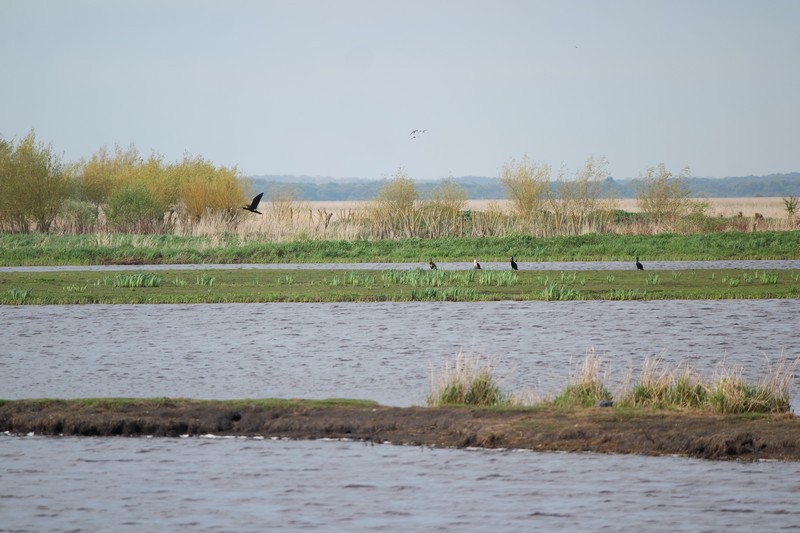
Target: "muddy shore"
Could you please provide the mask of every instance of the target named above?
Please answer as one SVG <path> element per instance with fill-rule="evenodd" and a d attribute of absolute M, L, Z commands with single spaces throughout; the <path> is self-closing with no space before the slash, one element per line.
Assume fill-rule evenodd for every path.
<path fill-rule="evenodd" d="M 266 406 L 245 401 L 237 402 L 189 401 L 131 402 L 120 404 L 86 404 L 79 401 L 54 401 L 21 400 L 0 403 L 0 432 L 60 436 L 147 436 L 170 437 L 206 434 L 298 439 L 345 438 L 377 443 L 460 448 L 469 447 L 526 449 L 544 451 L 589 452 L 652 455 L 677 455 L 710 459 L 769 460 L 800 461 L 800 418 L 790 414 L 754 416 L 722 416 L 708 414 L 619 410 L 615 408 L 522 410 L 498 411 L 481 409 L 334 405 L 330 406 L 308 405 L 301 401 L 283 406 Z"/>

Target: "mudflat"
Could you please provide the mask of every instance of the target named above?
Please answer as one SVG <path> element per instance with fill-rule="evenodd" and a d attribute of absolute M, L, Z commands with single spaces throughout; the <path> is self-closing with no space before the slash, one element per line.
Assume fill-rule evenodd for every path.
<path fill-rule="evenodd" d="M 675 455 L 709 459 L 765 460 L 800 461 L 800 419 L 792 414 L 758 415 L 719 415 L 703 413 L 602 408 L 576 409 L 518 409 L 502 410 L 455 407 L 440 408 L 424 407 L 394 408 L 364 402 L 323 404 L 311 401 L 284 401 L 271 404 L 260 401 L 216 401 L 160 399 L 139 401 L 19 400 L 0 403 L 0 431 L 11 433 L 62 436 L 153 436 L 162 437 L 193 436 L 206 434 L 296 439 L 347 438 L 371 443 L 460 448 L 467 447 L 521 449 L 541 451 L 586 452 L 650 455 Z"/>

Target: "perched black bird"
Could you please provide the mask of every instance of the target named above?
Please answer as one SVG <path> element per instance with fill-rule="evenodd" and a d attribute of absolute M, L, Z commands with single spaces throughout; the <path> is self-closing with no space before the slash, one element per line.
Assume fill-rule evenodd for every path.
<path fill-rule="evenodd" d="M 433 262 L 432 257 L 430 260 L 429 258 L 429 263 L 430 269 L 435 270 L 437 269 L 437 265 Z"/>
<path fill-rule="evenodd" d="M 518 266 L 516 262 L 515 261 L 513 256 L 511 256 L 510 260 L 511 268 L 514 270 L 518 270 Z"/>
<path fill-rule="evenodd" d="M 637 270 L 644 270 L 643 266 L 639 261 L 639 257 L 636 257 L 636 264 Z"/>
<path fill-rule="evenodd" d="M 260 212 L 256 210 L 264 193 L 262 192 L 254 197 L 250 205 L 241 208 L 258 214 L 263 214 Z"/>
<path fill-rule="evenodd" d="M 473 268 L 476 269 L 481 269 L 481 267 L 477 260 L 477 258 L 475 258 L 473 264 Z"/>

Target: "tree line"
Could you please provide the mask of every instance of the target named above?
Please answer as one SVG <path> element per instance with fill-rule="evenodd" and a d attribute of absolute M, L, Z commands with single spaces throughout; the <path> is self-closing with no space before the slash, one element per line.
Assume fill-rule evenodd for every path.
<path fill-rule="evenodd" d="M 0 230 L 12 232 L 49 231 L 58 216 L 74 233 L 94 229 L 101 221 L 112 231 L 150 233 L 165 230 L 177 221 L 197 220 L 209 211 L 225 210 L 233 217 L 237 214 L 233 207 L 240 205 L 249 193 L 249 182 L 242 177 L 236 168 L 218 167 L 200 157 L 186 155 L 178 162 L 166 162 L 159 154 L 143 157 L 135 147 L 101 147 L 91 157 L 72 164 L 63 163 L 49 145 L 38 142 L 32 131 L 18 141 L 10 141 L 0 137 Z"/>

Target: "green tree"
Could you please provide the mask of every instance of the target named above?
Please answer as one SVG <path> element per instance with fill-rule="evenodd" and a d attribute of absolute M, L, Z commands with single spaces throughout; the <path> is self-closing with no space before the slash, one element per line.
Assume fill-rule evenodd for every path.
<path fill-rule="evenodd" d="M 597 225 L 610 220 L 613 215 L 614 200 L 604 198 L 602 192 L 602 186 L 609 173 L 607 159 L 602 156 L 597 158 L 589 156 L 581 169 L 577 171 L 573 179 L 564 179 L 562 172 L 556 185 L 557 196 L 551 203 L 557 224 L 566 223 L 566 231 L 575 235 L 590 227 L 597 230 Z"/>
<path fill-rule="evenodd" d="M 104 146 L 92 155 L 89 160 L 81 160 L 74 174 L 75 186 L 79 199 L 91 202 L 98 208 L 107 201 L 114 189 L 129 185 L 136 168 L 142 165 L 142 160 L 136 148 L 132 145 L 125 151 L 115 144 L 113 154 Z"/>
<path fill-rule="evenodd" d="M 526 154 L 519 163 L 513 158 L 501 167 L 499 179 L 512 203 L 513 209 L 518 216 L 527 219 L 537 218 L 541 213 L 544 201 L 548 192 L 551 174 L 550 166 L 541 162 L 532 162 Z"/>
<path fill-rule="evenodd" d="M 685 167 L 678 175 L 674 175 L 666 169 L 665 164 L 661 163 L 656 167 L 648 167 L 633 184 L 638 207 L 643 212 L 650 216 L 652 222 L 671 223 L 692 212 L 693 202 L 689 197 L 690 193 L 689 189 L 685 187 L 683 181 L 689 174 L 689 168 Z"/>
<path fill-rule="evenodd" d="M 11 231 L 22 232 L 30 232 L 32 223 L 38 231 L 47 232 L 49 231 L 61 205 L 69 193 L 69 182 L 65 167 L 53 152 L 51 147 L 36 142 L 35 133 L 32 129 L 25 137 L 16 144 L 2 140 L 0 144 L 0 223 Z"/>
<path fill-rule="evenodd" d="M 393 177 L 384 184 L 375 199 L 372 208 L 372 216 L 379 225 L 379 229 L 389 237 L 401 233 L 408 237 L 415 236 L 416 230 L 415 205 L 418 199 L 418 193 L 413 182 L 401 168 Z"/>
<path fill-rule="evenodd" d="M 126 186 L 115 190 L 109 198 L 107 205 L 107 213 L 108 221 L 116 230 L 127 233 L 152 233 L 157 231 L 162 220 L 164 212 L 159 202 L 143 183 Z"/>

